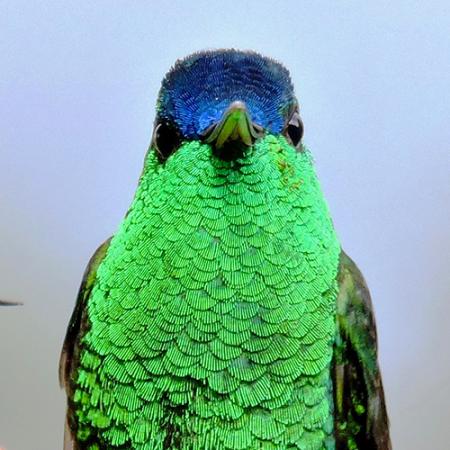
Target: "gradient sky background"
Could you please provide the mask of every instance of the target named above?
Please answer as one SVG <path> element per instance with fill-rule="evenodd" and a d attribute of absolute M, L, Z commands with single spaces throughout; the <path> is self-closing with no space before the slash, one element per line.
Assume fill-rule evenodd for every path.
<path fill-rule="evenodd" d="M 340 1 L 128 1 L 0 1 L 0 298 L 22 300 L 24 307 L 0 309 L 0 446 L 10 450 L 49 450 L 62 448 L 65 396 L 58 386 L 57 371 L 59 352 L 84 268 L 95 247 L 114 232 L 131 201 L 151 134 L 156 97 L 162 77 L 177 58 L 203 48 L 231 47 L 256 50 L 281 60 L 290 70 L 302 108 L 306 143 L 314 153 L 318 171 L 342 244 L 363 270 L 371 289 L 378 321 L 380 355 L 395 450 L 449 449 L 450 393 L 450 211 L 450 3 L 446 1 Z"/>

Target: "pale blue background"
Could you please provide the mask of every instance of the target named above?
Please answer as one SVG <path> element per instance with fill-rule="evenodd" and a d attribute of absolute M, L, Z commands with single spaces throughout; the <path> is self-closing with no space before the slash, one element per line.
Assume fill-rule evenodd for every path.
<path fill-rule="evenodd" d="M 10 1 L 0 1 L 0 297 L 25 301 L 21 309 L 0 309 L 0 445 L 9 450 L 51 450 L 61 448 L 65 398 L 57 383 L 57 366 L 60 347 L 84 267 L 95 247 L 115 230 L 131 201 L 151 132 L 155 101 L 161 78 L 177 58 L 206 47 L 233 47 L 256 50 L 280 60 L 290 69 L 302 107 L 306 142 L 315 155 L 319 175 L 344 247 L 358 262 L 366 276 L 373 295 L 377 315 L 382 366 L 395 450 L 449 449 L 450 389 L 449 308 L 450 224 L 450 2 L 427 1 L 187 1 Z"/>

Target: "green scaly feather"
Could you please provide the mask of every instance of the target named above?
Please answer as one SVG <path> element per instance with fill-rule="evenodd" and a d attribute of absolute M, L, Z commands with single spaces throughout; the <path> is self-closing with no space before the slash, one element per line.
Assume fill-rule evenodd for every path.
<path fill-rule="evenodd" d="M 330 370 L 336 327 L 337 276 L 340 248 L 308 151 L 296 152 L 281 136 L 267 135 L 237 161 L 225 162 L 212 155 L 211 146 L 195 141 L 187 142 L 163 165 L 158 162 L 154 152 L 149 152 L 134 201 L 98 268 L 86 311 L 86 332 L 80 341 L 79 364 L 73 376 L 70 420 L 74 425 L 80 448 L 95 449 L 311 449 L 334 448 L 333 427 L 333 397 Z"/>

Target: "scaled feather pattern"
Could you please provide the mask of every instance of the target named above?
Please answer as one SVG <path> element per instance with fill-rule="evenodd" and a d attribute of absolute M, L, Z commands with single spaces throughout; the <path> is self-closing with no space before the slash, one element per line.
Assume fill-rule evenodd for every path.
<path fill-rule="evenodd" d="M 163 80 L 158 102 L 158 118 L 168 120 L 177 124 L 182 134 L 187 138 L 198 138 L 209 126 L 218 121 L 231 102 L 235 100 L 243 101 L 247 106 L 255 123 L 273 133 L 278 133 L 283 129 L 285 116 L 295 103 L 292 85 L 288 71 L 280 64 L 271 59 L 252 52 L 240 52 L 233 50 L 218 52 L 208 52 L 196 53 L 178 62 Z"/>
<path fill-rule="evenodd" d="M 197 53 L 177 62 L 164 79 L 158 99 L 154 135 L 134 199 L 116 234 L 99 247 L 87 267 L 66 336 L 60 362 L 60 376 L 69 397 L 64 450 L 325 450 L 391 450 L 387 416 L 377 357 L 376 332 L 371 300 L 363 278 L 353 261 L 343 254 L 315 173 L 311 154 L 301 141 L 302 124 L 288 71 L 279 63 L 252 52 L 222 50 Z M 214 140 L 218 134 L 227 140 L 219 152 Z M 217 135 L 204 133 L 216 126 Z"/>
<path fill-rule="evenodd" d="M 90 328 L 83 340 L 75 397 L 79 437 L 114 448 L 153 449 L 163 448 L 198 449 L 312 448 L 320 448 L 333 431 L 331 386 L 329 372 L 335 326 L 336 274 L 340 249 L 307 152 L 299 154 L 282 139 L 268 136 L 245 159 L 237 170 L 229 170 L 230 164 L 213 158 L 209 146 L 193 142 L 180 149 L 162 170 L 153 153 L 149 154 L 144 175 L 129 214 L 113 239 L 99 271 L 88 309 Z"/>

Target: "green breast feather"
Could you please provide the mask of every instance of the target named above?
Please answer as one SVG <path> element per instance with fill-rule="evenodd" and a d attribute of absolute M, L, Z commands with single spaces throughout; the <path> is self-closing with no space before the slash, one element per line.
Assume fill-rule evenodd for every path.
<path fill-rule="evenodd" d="M 158 163 L 154 152 L 149 152 L 133 204 L 115 236 L 98 271 L 87 309 L 87 333 L 81 338 L 78 368 L 74 374 L 73 404 L 77 440 L 88 449 L 312 449 L 334 448 L 332 384 L 330 370 L 335 332 L 337 277 L 340 249 L 313 167 L 309 151 L 296 152 L 282 137 L 269 134 L 250 148 L 246 157 L 229 163 L 211 155 L 211 147 L 196 141 L 187 142 L 163 165 Z"/>

